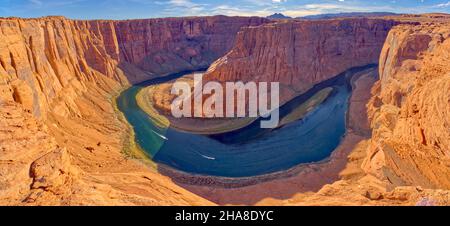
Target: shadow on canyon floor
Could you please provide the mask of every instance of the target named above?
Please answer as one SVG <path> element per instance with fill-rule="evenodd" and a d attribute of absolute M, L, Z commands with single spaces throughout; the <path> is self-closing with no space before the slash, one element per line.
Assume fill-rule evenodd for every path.
<path fill-rule="evenodd" d="M 259 178 L 260 181 L 253 181 L 251 185 L 241 186 L 239 180 L 233 182 L 227 181 L 228 185 L 214 185 L 218 180 L 223 184 L 223 179 L 210 177 L 188 175 L 183 173 L 170 170 L 163 166 L 158 166 L 158 170 L 161 174 L 169 177 L 179 186 L 197 195 L 220 205 L 264 205 L 279 204 L 284 201 L 291 199 L 300 193 L 317 192 L 326 184 L 330 184 L 340 179 L 344 171 L 348 169 L 352 163 L 348 163 L 347 157 L 352 151 L 364 148 L 366 137 L 349 133 L 340 145 L 328 160 L 321 163 L 300 165 L 286 172 L 278 177 L 269 179 Z M 180 181 L 191 181 L 190 185 Z"/>
<path fill-rule="evenodd" d="M 177 171 L 169 167 L 162 165 L 158 165 L 158 172 L 172 179 L 176 184 L 185 189 L 208 200 L 221 205 L 263 205 L 282 204 L 302 193 L 309 193 L 317 192 L 325 185 L 330 184 L 341 179 L 356 179 L 363 174 L 360 167 L 362 159 L 364 158 L 368 142 L 366 141 L 370 136 L 369 124 L 367 120 L 366 104 L 370 97 L 370 91 L 373 85 L 378 78 L 377 73 L 377 67 L 372 67 L 367 70 L 363 71 L 352 81 L 353 91 L 350 101 L 349 113 L 347 115 L 347 131 L 345 136 L 338 147 L 334 151 L 329 158 L 319 163 L 305 164 L 297 166 L 284 172 L 271 174 L 258 177 L 244 178 L 227 178 L 193 175 Z"/>
<path fill-rule="evenodd" d="M 276 173 L 259 177 L 233 179 L 194 175 L 187 174 L 182 172 L 176 171 L 169 167 L 162 165 L 158 165 L 158 172 L 170 178 L 178 185 L 183 188 L 208 200 L 221 205 L 262 205 L 281 204 L 294 198 L 297 194 L 312 192 L 317 192 L 325 185 L 330 184 L 341 179 L 357 179 L 363 174 L 360 166 L 365 156 L 368 143 L 366 139 L 370 138 L 370 128 L 367 119 L 366 104 L 370 97 L 370 91 L 374 83 L 378 80 L 377 67 L 372 67 L 367 70 L 361 72 L 352 82 L 353 91 L 350 101 L 350 105 L 347 116 L 347 131 L 339 146 L 335 149 L 331 156 L 324 161 L 317 163 L 299 165 L 289 170 L 280 173 Z"/>

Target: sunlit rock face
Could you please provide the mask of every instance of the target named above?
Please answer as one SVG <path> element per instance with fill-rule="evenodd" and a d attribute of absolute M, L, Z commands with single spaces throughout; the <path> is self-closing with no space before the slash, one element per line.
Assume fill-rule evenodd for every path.
<path fill-rule="evenodd" d="M 403 25 L 395 27 L 388 36 L 380 58 L 380 80 L 373 89 L 373 96 L 371 101 L 368 105 L 369 116 L 373 130 L 372 143 L 368 153 L 370 157 L 362 166 L 367 172 L 386 180 L 393 186 L 404 185 L 420 185 L 433 188 L 450 188 L 450 72 L 450 25 L 443 23 L 432 23 L 419 26 Z"/>
<path fill-rule="evenodd" d="M 449 89 L 449 27 L 448 22 L 415 22 L 410 20 L 401 22 L 375 19 L 343 19 L 322 21 L 295 21 L 283 22 L 242 29 L 237 38 L 236 44 L 229 53 L 215 62 L 207 71 L 207 79 L 223 81 L 280 81 L 283 88 L 281 98 L 288 100 L 298 93 L 303 92 L 316 83 L 336 75 L 348 68 L 372 63 L 379 64 L 380 80 L 371 91 L 373 96 L 368 108 L 373 134 L 367 157 L 362 166 L 367 173 L 383 180 L 392 187 L 404 185 L 419 185 L 432 188 L 450 187 L 449 154 L 450 126 Z"/>
<path fill-rule="evenodd" d="M 130 130 L 118 116 L 112 103 L 114 95 L 129 85 L 164 74 L 205 67 L 224 54 L 231 48 L 240 27 L 260 25 L 269 21 L 267 19 L 217 16 L 212 17 L 178 18 L 120 21 L 83 21 L 71 20 L 61 17 L 49 17 L 34 19 L 0 18 L 0 128 L 0 204 L 65 205 L 95 204 L 102 205 L 155 205 L 159 204 L 176 205 L 209 204 L 206 200 L 189 193 L 175 185 L 163 176 L 151 172 L 141 165 L 127 160 L 123 154 Z M 134 183 L 139 184 L 145 192 L 138 195 L 130 190 L 118 188 L 115 183 L 122 184 L 119 172 L 127 172 L 127 184 Z M 102 178 L 77 177 L 100 172 L 104 173 Z"/>
<path fill-rule="evenodd" d="M 162 74 L 205 67 L 212 63 L 206 77 L 211 80 L 280 81 L 283 89 L 282 97 L 287 100 L 317 83 L 340 73 L 351 67 L 379 63 L 381 80 L 373 87 L 368 113 L 373 135 L 368 142 L 367 155 L 361 154 L 362 165 L 358 164 L 356 168 L 364 171 L 364 178 L 358 181 L 340 180 L 315 194 L 308 193 L 304 198 L 281 203 L 335 204 L 376 204 L 414 204 L 417 200 L 442 199 L 438 204 L 448 205 L 448 191 L 430 190 L 415 187 L 397 188 L 391 193 L 385 191 L 385 183 L 390 188 L 403 185 L 420 186 L 431 188 L 450 189 L 450 138 L 450 73 L 450 29 L 447 23 L 428 23 L 404 25 L 389 20 L 367 19 L 349 19 L 305 22 L 295 21 L 275 23 L 266 19 L 216 16 L 212 17 L 178 18 L 120 21 L 78 21 L 57 17 L 33 19 L 4 18 L 0 20 L 0 204 L 17 205 L 211 205 L 212 203 L 176 185 L 171 179 L 154 172 L 123 155 L 126 137 L 131 131 L 116 113 L 111 100 L 124 87 Z M 376 192 L 366 189 L 372 185 L 364 180 L 368 178 L 376 180 L 382 189 Z M 265 184 L 262 191 L 271 191 Z"/>
<path fill-rule="evenodd" d="M 229 53 L 215 62 L 209 69 L 206 76 L 209 80 L 230 81 L 242 80 L 247 81 L 275 81 L 280 82 L 284 92 L 282 96 L 285 100 L 291 98 L 296 94 L 304 92 L 313 85 L 335 76 L 349 68 L 359 66 L 378 63 L 379 56 L 385 40 L 390 29 L 397 23 L 389 20 L 367 19 L 344 19 L 342 20 L 308 21 L 289 21 L 242 29 L 238 35 L 236 43 Z"/>
<path fill-rule="evenodd" d="M 268 22 L 266 19 L 258 18 L 248 18 L 215 16 L 217 17 L 181 18 L 170 18 L 150 20 L 126 21 L 116 23 L 117 37 L 121 51 L 121 59 L 126 62 L 133 64 L 142 69 L 148 72 L 159 74 L 172 73 L 177 71 L 209 66 L 212 62 L 222 56 L 232 47 L 237 33 L 242 27 L 255 26 Z"/>
<path fill-rule="evenodd" d="M 12 96 L 18 101 L 34 112 L 36 116 L 45 116 L 49 103 L 54 100 L 62 99 L 57 108 L 60 114 L 78 113 L 73 99 L 86 91 L 86 83 L 91 82 L 108 92 L 118 89 L 126 84 L 139 82 L 158 75 L 206 67 L 229 50 L 234 42 L 237 33 L 241 27 L 260 25 L 269 21 L 262 18 L 254 18 L 214 16 L 214 17 L 177 18 L 119 21 L 79 21 L 69 20 L 62 17 L 51 17 L 36 19 L 22 19 L 12 18 L 0 20 L 0 63 L 0 69 L 2 84 L 8 84 Z"/>

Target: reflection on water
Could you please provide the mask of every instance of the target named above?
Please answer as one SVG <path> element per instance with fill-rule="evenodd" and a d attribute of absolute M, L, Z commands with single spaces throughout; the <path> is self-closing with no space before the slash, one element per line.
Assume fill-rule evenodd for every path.
<path fill-rule="evenodd" d="M 326 159 L 339 144 L 345 133 L 346 113 L 351 92 L 350 79 L 353 74 L 369 67 L 365 67 L 352 69 L 334 78 L 321 83 L 317 85 L 306 93 L 283 105 L 280 109 L 281 117 L 285 116 L 320 90 L 331 86 L 335 89 L 326 100 L 303 119 L 274 130 L 260 128 L 259 120 L 246 127 L 239 130 L 224 134 L 216 135 L 210 137 L 182 132 L 170 128 L 166 129 L 161 129 L 154 125 L 147 114 L 138 107 L 135 97 L 141 88 L 153 84 L 166 82 L 187 73 L 174 74 L 167 77 L 151 80 L 133 87 L 123 92 L 117 99 L 119 109 L 123 112 L 130 124 L 134 127 L 137 143 L 152 156 L 154 161 L 168 165 L 182 171 L 198 174 L 231 177 L 241 177 L 261 175 L 288 169 L 300 164 L 320 161 Z"/>

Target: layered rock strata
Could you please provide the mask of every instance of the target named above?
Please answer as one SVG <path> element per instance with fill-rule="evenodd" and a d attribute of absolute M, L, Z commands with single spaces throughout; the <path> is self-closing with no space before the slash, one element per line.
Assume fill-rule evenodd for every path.
<path fill-rule="evenodd" d="M 340 204 L 363 203 L 373 205 L 401 204 L 432 205 L 448 205 L 450 199 L 449 192 L 450 156 L 448 142 L 450 138 L 449 114 L 450 108 L 450 88 L 448 84 L 450 78 L 449 57 L 449 15 L 444 15 L 437 18 L 426 16 L 404 17 L 398 20 L 408 23 L 394 26 L 380 46 L 376 47 L 377 52 L 370 61 L 365 62 L 379 63 L 380 80 L 374 85 L 367 110 L 358 106 L 358 111 L 368 112 L 368 119 L 362 119 L 357 124 L 349 125 L 353 131 L 354 125 L 369 123 L 372 129 L 371 139 L 363 141 L 365 148 L 356 147 L 349 156 L 349 168 L 341 172 L 341 180 L 323 187 L 318 193 L 305 195 L 301 193 L 283 204 L 291 205 L 296 203 L 305 204 Z M 292 33 L 276 36 L 283 31 L 282 26 L 289 27 L 284 31 L 293 31 L 292 27 L 296 22 L 287 23 L 269 24 L 254 28 L 246 29 L 239 33 L 236 45 L 226 56 L 215 62 L 208 72 L 209 79 L 223 81 L 280 81 L 288 86 L 297 83 L 291 71 L 296 71 L 295 76 L 301 75 L 304 71 L 288 70 L 293 64 L 285 63 L 293 59 L 294 54 L 288 55 L 294 47 L 286 48 L 285 43 L 293 43 L 282 38 L 287 37 Z M 219 199 L 223 204 L 232 199 L 226 198 L 232 194 L 227 191 L 204 191 L 201 187 L 199 193 Z M 312 84 L 319 73 L 312 69 L 311 81 L 298 82 L 297 88 L 305 84 Z M 304 69 L 313 64 L 309 61 L 297 64 Z M 350 57 L 354 63 L 362 62 L 358 57 Z M 308 52 L 312 54 L 311 59 L 319 59 L 313 50 Z M 344 60 L 340 63 L 333 65 L 337 68 L 349 61 Z M 350 118 L 355 119 L 355 112 L 350 111 Z M 263 203 L 280 203 L 270 199 Z M 272 37 L 278 37 L 277 42 L 273 41 Z M 255 188 L 243 188 L 250 191 Z M 325 71 L 328 65 L 323 65 Z M 271 29 L 276 32 L 267 32 Z"/>
<path fill-rule="evenodd" d="M 0 204 L 18 204 L 71 205 L 90 204 L 111 205 L 115 204 L 136 205 L 194 205 L 211 203 L 185 191 L 147 167 L 123 155 L 124 150 L 130 155 L 140 155 L 133 144 L 129 144 L 131 130 L 115 110 L 112 99 L 119 91 L 133 83 L 139 82 L 162 74 L 205 67 L 227 52 L 232 45 L 237 32 L 241 27 L 257 25 L 269 21 L 261 18 L 226 17 L 210 17 L 154 19 L 122 21 L 76 21 L 58 17 L 49 17 L 36 19 L 0 18 L 0 92 L 1 125 L 0 138 Z"/>
<path fill-rule="evenodd" d="M 351 167 L 342 172 L 340 180 L 324 187 L 314 194 L 294 191 L 272 203 L 293 205 L 298 204 L 356 204 L 387 205 L 392 204 L 449 205 L 449 191 L 429 189 L 449 189 L 449 111 L 449 51 L 449 23 L 433 22 L 442 18 L 427 18 L 426 22 L 395 26 L 397 22 L 379 19 L 353 19 L 320 21 L 271 23 L 263 18 L 217 17 L 178 18 L 120 21 L 76 21 L 58 17 L 31 19 L 7 18 L 0 21 L 0 204 L 15 205 L 213 205 L 208 201 L 182 188 L 143 163 L 123 155 L 124 149 L 130 155 L 142 152 L 128 152 L 132 144 L 125 145 L 132 131 L 117 113 L 111 100 L 119 91 L 130 84 L 168 73 L 205 67 L 221 56 L 208 71 L 207 78 L 212 80 L 281 81 L 286 100 L 306 90 L 316 83 L 340 73 L 351 67 L 380 62 L 380 80 L 374 87 L 368 109 L 369 120 L 372 128 L 372 138 L 359 145 L 349 157 Z M 351 120 L 351 130 L 357 131 L 364 127 Z M 421 19 L 417 17 L 406 18 L 400 20 L 410 23 Z M 275 181 L 260 191 L 281 186 Z M 306 177 L 314 175 L 304 171 Z"/>
<path fill-rule="evenodd" d="M 87 91 L 86 82 L 94 83 L 106 91 L 117 90 L 131 82 L 135 83 L 162 74 L 205 67 L 224 54 L 231 48 L 236 34 L 241 27 L 261 24 L 268 21 L 261 18 L 226 17 L 217 16 L 198 18 L 178 18 L 118 21 L 75 21 L 57 17 L 34 19 L 20 19 L 12 18 L 0 20 L 0 40 L 0 64 L 1 83 L 8 84 L 11 94 L 4 94 L 8 98 L 12 97 L 33 112 L 35 116 L 45 116 L 51 102 L 56 104 L 53 110 L 63 115 L 70 113 L 80 114 L 74 103 L 74 98 Z"/>
<path fill-rule="evenodd" d="M 362 166 L 366 172 L 386 181 L 391 187 L 406 185 L 419 185 L 430 188 L 450 188 L 450 54 L 450 23 L 426 23 L 419 26 L 401 25 L 392 30 L 386 40 L 380 59 L 380 80 L 374 87 L 372 91 L 373 96 L 368 106 L 369 117 L 373 131 L 368 157 Z"/>
<path fill-rule="evenodd" d="M 280 82 L 282 88 L 282 97 L 284 101 L 288 100 L 312 87 L 313 85 L 337 75 L 352 67 L 378 63 L 379 55 L 389 31 L 397 22 L 378 19 L 344 19 L 342 20 L 316 21 L 291 21 L 268 24 L 256 27 L 244 28 L 238 34 L 236 43 L 230 52 L 215 62 L 206 73 L 207 80 L 232 81 Z"/>

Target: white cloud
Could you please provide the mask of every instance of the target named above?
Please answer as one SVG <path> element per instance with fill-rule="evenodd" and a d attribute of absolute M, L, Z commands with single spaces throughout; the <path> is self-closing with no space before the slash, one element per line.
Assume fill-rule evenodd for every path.
<path fill-rule="evenodd" d="M 393 8 L 389 6 L 373 6 L 371 7 L 367 6 L 361 7 L 363 6 L 345 4 L 321 3 L 315 4 L 307 4 L 295 7 L 282 12 L 284 14 L 288 16 L 295 17 L 300 17 L 309 15 L 313 15 L 327 13 L 350 12 L 362 12 L 385 11 L 393 11 Z"/>
<path fill-rule="evenodd" d="M 162 11 L 163 15 L 172 16 L 172 15 L 183 16 L 201 16 L 216 15 L 241 16 L 259 16 L 264 17 L 276 13 L 282 13 L 287 16 L 296 17 L 328 13 L 353 12 L 372 12 L 376 11 L 399 12 L 406 12 L 419 13 L 426 10 L 422 7 L 410 8 L 385 4 L 387 5 L 370 5 L 353 1 L 337 0 L 306 4 L 287 5 L 284 3 L 291 3 L 291 0 L 241 0 L 241 4 L 238 6 L 227 3 L 223 4 L 206 3 L 202 4 L 198 3 L 194 0 L 159 0 L 155 3 L 168 6 Z M 450 5 L 450 2 L 441 4 L 440 7 L 446 7 Z M 428 6 L 429 11 L 432 6 Z"/>
<path fill-rule="evenodd" d="M 216 7 L 214 7 L 209 13 L 208 11 L 208 15 L 218 15 L 239 16 L 259 16 L 264 17 L 269 15 L 273 12 L 266 9 L 254 10 L 247 9 L 235 7 L 228 5 L 220 5 Z"/>
<path fill-rule="evenodd" d="M 168 3 L 175 6 L 186 7 L 193 7 L 199 5 L 195 3 L 194 3 L 189 0 L 172 0 L 168 1 Z"/>
<path fill-rule="evenodd" d="M 446 3 L 442 3 L 435 6 L 435 7 L 442 8 L 450 7 L 450 1 Z"/>
<path fill-rule="evenodd" d="M 77 4 L 80 3 L 87 1 L 88 0 L 58 0 L 60 1 L 52 0 L 53 1 L 47 0 L 28 0 L 29 4 L 30 2 L 33 7 L 40 7 L 38 8 L 47 7 L 51 7 L 56 8 L 54 7 L 59 7 Z"/>
<path fill-rule="evenodd" d="M 39 0 L 29 0 L 29 2 L 35 5 L 39 5 L 39 6 L 43 4 L 43 2 Z"/>
<path fill-rule="evenodd" d="M 196 3 L 190 0 L 171 0 L 167 1 L 156 1 L 153 3 L 160 5 L 164 5 L 168 6 L 164 8 L 163 12 L 160 12 L 164 15 L 171 16 L 175 15 L 178 16 L 200 16 L 207 15 L 206 10 L 207 12 L 206 6 L 209 6 L 206 4 L 202 4 Z"/>

